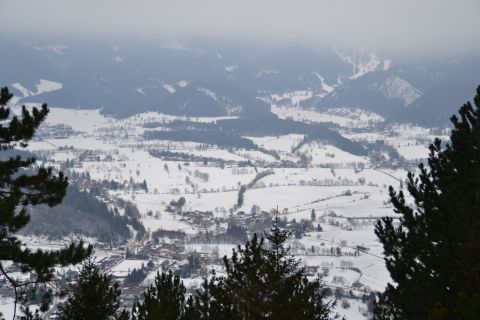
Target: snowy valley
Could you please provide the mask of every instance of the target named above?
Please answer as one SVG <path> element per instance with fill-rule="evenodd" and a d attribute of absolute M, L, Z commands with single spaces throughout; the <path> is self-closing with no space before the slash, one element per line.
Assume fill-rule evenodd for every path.
<path fill-rule="evenodd" d="M 0 51 L 9 60 L 17 52 L 19 64 L 43 66 L 40 70 L 7 68 L 0 76 L 0 81 L 9 85 L 15 95 L 9 106 L 15 114 L 20 114 L 22 104 L 29 109 L 44 101 L 49 103 L 50 113 L 25 150 L 14 150 L 24 157 L 35 156 L 40 166 L 52 166 L 70 179 L 67 194 L 62 203 L 56 207 L 32 206 L 31 221 L 20 232 L 24 245 L 33 248 L 59 248 L 74 240 L 82 239 L 95 245 L 96 260 L 103 271 L 112 273 L 122 287 L 122 307 L 130 308 L 159 272 L 171 271 L 180 276 L 191 293 L 200 288 L 205 277 L 225 274 L 222 258 L 256 234 L 264 236 L 278 217 L 280 227 L 292 231 L 288 245 L 311 279 L 319 278 L 327 291 L 329 300 L 337 300 L 336 311 L 348 319 L 370 319 L 375 293 L 383 291 L 390 279 L 383 257 L 383 248 L 374 232 L 377 220 L 388 215 L 398 219 L 389 200 L 388 186 L 405 191 L 407 171 L 414 171 L 429 154 L 428 146 L 437 137 L 448 143 L 450 130 L 445 121 L 470 94 L 457 86 L 459 79 L 473 79 L 478 69 L 477 60 L 417 62 L 407 64 L 398 57 L 385 56 L 364 50 L 313 49 L 300 46 L 271 49 L 246 46 L 240 54 L 228 46 L 207 50 L 200 47 L 156 45 L 134 42 L 118 45 L 114 42 L 68 43 L 56 46 L 10 41 L 8 50 Z M 61 289 L 78 273 L 78 267 L 57 269 L 53 289 Z M 0 310 L 8 319 L 13 307 L 13 287 L 3 286 L 0 301 Z M 55 320 L 59 299 L 44 317 Z M 442 95 L 444 86 L 451 88 L 448 99 Z M 9 266 L 15 276 L 24 277 L 14 266 Z"/>
<path fill-rule="evenodd" d="M 173 130 L 167 125 L 181 121 L 196 124 L 213 124 L 233 117 L 189 117 L 147 112 L 120 119 L 105 116 L 98 110 L 52 108 L 46 122 L 26 150 L 36 155 L 42 165 L 51 165 L 67 174 L 73 187 L 107 206 L 106 214 L 129 217 L 123 222 L 129 227 L 128 235 L 103 237 L 101 229 L 97 235 L 54 228 L 41 234 L 33 231 L 38 222 L 34 215 L 23 237 L 26 244 L 35 247 L 57 247 L 69 241 L 73 235 L 95 242 L 97 259 L 127 287 L 123 303 L 130 305 L 153 279 L 157 271 L 173 270 L 182 277 L 190 290 L 198 288 L 212 269 L 222 274 L 221 258 L 255 232 L 261 235 L 268 231 L 274 218 L 279 217 L 283 227 L 293 231 L 289 244 L 293 254 L 304 263 L 310 277 L 320 277 L 334 299 L 338 300 L 337 311 L 350 319 L 366 319 L 371 309 L 372 294 L 383 289 L 389 279 L 382 256 L 382 248 L 374 233 L 374 226 L 378 218 L 394 214 L 388 200 L 387 186 L 403 189 L 407 171 L 428 155 L 427 146 L 439 132 L 431 129 L 409 124 L 387 124 L 382 116 L 359 109 L 335 108 L 322 112 L 276 103 L 278 99 L 270 97 L 271 111 L 281 119 L 292 119 L 299 122 L 329 124 L 343 137 L 359 143 L 369 150 L 363 154 L 353 154 L 319 138 L 307 139 L 307 135 L 293 134 L 270 136 L 242 136 L 256 147 L 231 147 L 185 140 L 181 141 L 152 138 L 148 133 L 157 130 Z M 2 310 L 8 310 L 9 298 L 3 300 Z M 385 141 L 380 147 L 374 145 L 376 141 Z"/>

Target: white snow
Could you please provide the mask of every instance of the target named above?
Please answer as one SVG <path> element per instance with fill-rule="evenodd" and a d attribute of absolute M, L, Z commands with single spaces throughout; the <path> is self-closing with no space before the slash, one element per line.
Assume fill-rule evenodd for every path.
<path fill-rule="evenodd" d="M 35 94 L 31 91 L 22 86 L 20 83 L 15 83 L 11 85 L 14 88 L 18 90 L 22 93 L 23 97 L 27 97 Z"/>
<path fill-rule="evenodd" d="M 314 141 L 304 145 L 298 150 L 312 157 L 312 164 L 341 163 L 368 163 L 368 160 L 364 157 L 356 156 L 331 145 L 325 144 L 321 142 Z"/>
<path fill-rule="evenodd" d="M 112 268 L 111 270 L 112 274 L 118 277 L 125 277 L 127 276 L 129 272 L 133 271 L 133 269 L 139 269 L 142 267 L 142 263 L 145 267 L 148 262 L 147 260 L 140 260 L 126 259 L 121 262 L 117 265 Z"/>
<path fill-rule="evenodd" d="M 368 89 L 374 91 L 380 91 L 385 97 L 390 98 L 403 100 L 405 107 L 409 106 L 411 104 L 420 97 L 422 93 L 405 80 L 395 76 L 390 76 L 382 83 L 375 83 L 371 85 Z"/>
<path fill-rule="evenodd" d="M 63 84 L 58 82 L 42 79 L 40 79 L 40 81 L 36 86 L 36 92 L 26 89 L 24 86 L 17 82 L 17 83 L 12 84 L 12 88 L 13 87 L 21 92 L 24 98 L 25 97 L 34 96 L 53 91 L 62 89 L 63 88 Z"/>
<path fill-rule="evenodd" d="M 262 77 L 266 75 L 276 74 L 280 74 L 281 73 L 277 70 L 265 69 L 263 69 L 259 71 L 256 76 L 258 78 Z"/>
<path fill-rule="evenodd" d="M 168 91 L 170 92 L 168 93 L 175 93 L 176 90 L 175 89 L 172 85 L 166 84 L 164 84 L 163 87 Z M 181 87 L 180 83 L 179 84 Z"/>
<path fill-rule="evenodd" d="M 202 93 L 211 98 L 212 100 L 217 101 L 218 101 L 218 98 L 216 94 L 212 91 L 206 88 L 200 88 L 202 87 L 198 88 L 197 87 L 197 91 Z"/>
<path fill-rule="evenodd" d="M 374 233 L 374 223 L 379 217 L 395 215 L 389 202 L 387 186 L 391 185 L 398 189 L 407 175 L 404 169 L 379 168 L 372 159 L 352 154 L 321 140 L 308 142 L 296 152 L 291 151 L 305 136 L 300 134 L 256 137 L 246 137 L 265 149 L 276 150 L 281 160 L 299 161 L 301 154 L 310 159 L 304 167 L 280 167 L 278 159 L 257 150 L 221 149 L 214 146 L 184 141 L 143 140 L 145 123 L 160 127 L 165 123 L 176 120 L 211 122 L 236 117 L 181 117 L 152 112 L 141 113 L 121 120 L 116 120 L 102 115 L 99 110 L 78 110 L 53 107 L 47 119 L 47 125 L 69 125 L 75 132 L 68 137 L 56 138 L 39 138 L 30 144 L 29 149 L 45 156 L 47 163 L 60 167 L 60 162 L 69 159 L 77 160 L 86 149 L 92 151 L 92 157 L 76 163 L 73 169 L 76 173 L 88 172 L 92 180 L 103 180 L 147 182 L 148 191 L 131 188 L 123 190 L 105 190 L 108 198 L 128 200 L 136 204 L 141 214 L 141 221 L 150 233 L 160 229 L 182 231 L 189 237 L 206 230 L 213 231 L 226 229 L 226 219 L 219 223 L 194 224 L 189 216 L 167 212 L 167 205 L 173 200 L 185 197 L 184 212 L 208 211 L 216 218 L 236 217 L 239 210 L 248 213 L 254 205 L 266 211 L 279 207 L 281 219 L 311 219 L 311 209 L 316 211 L 314 225 L 321 224 L 323 232 L 310 231 L 301 239 L 291 239 L 289 243 L 294 254 L 307 266 L 329 267 L 329 275 L 324 277 L 325 284 L 334 287 L 340 285 L 348 288 L 357 280 L 372 290 L 382 290 L 390 279 L 382 257 L 382 247 Z M 272 111 L 280 117 L 307 122 L 330 122 L 338 124 L 338 130 L 343 136 L 352 140 L 383 141 L 396 149 L 408 160 L 423 158 L 426 154 L 426 147 L 434 136 L 432 129 L 412 125 L 384 124 L 377 126 L 385 120 L 380 116 L 360 109 L 336 108 L 321 112 L 292 107 L 280 107 L 273 103 Z M 168 161 L 150 155 L 148 150 L 180 152 L 201 157 L 220 158 L 227 162 L 222 166 L 209 162 L 197 161 Z M 259 171 L 272 170 L 273 174 L 266 176 L 252 188 L 245 192 L 243 205 L 235 212 L 234 206 L 237 202 L 239 186 L 250 183 Z M 187 244 L 184 251 L 209 253 L 217 250 L 220 256 L 230 254 L 233 245 L 201 245 Z M 366 305 L 357 300 L 348 299 L 351 308 L 343 309 L 340 302 L 336 310 L 352 319 L 366 319 L 363 315 Z M 126 259 L 111 269 L 116 276 L 124 277 L 134 268 L 147 264 L 148 260 Z M 339 256 L 328 254 L 332 248 L 340 247 L 344 253 L 353 253 L 357 245 L 369 248 L 368 253 Z M 21 238 L 33 247 L 58 248 L 64 244 Z M 187 285 L 194 287 L 202 283 L 199 275 L 184 280 Z M 242 167 L 237 162 L 251 159 L 254 166 Z M 207 265 L 221 273 L 222 269 L 217 265 Z M 155 273 L 150 273 L 144 285 L 153 279 Z M 341 267 L 346 263 L 351 264 L 355 269 Z M 101 255 L 112 255 L 111 251 L 102 251 Z M 155 261 L 158 270 L 161 258 Z"/>
<path fill-rule="evenodd" d="M 246 137 L 254 142 L 254 143 L 267 149 L 277 150 L 279 151 L 290 152 L 293 146 L 297 145 L 304 137 L 304 135 L 298 134 L 290 134 L 288 135 L 275 136 L 253 137 Z"/>
<path fill-rule="evenodd" d="M 318 72 L 314 72 L 314 73 L 319 79 L 321 83 L 322 90 L 323 90 L 327 93 L 329 93 L 333 91 L 334 89 L 334 87 L 329 85 L 325 82 L 324 77 L 319 74 Z"/>
<path fill-rule="evenodd" d="M 11 319 L 13 318 L 14 310 L 14 302 L 13 298 L 0 297 L 0 312 L 3 313 L 3 318 L 7 319 Z M 20 306 L 17 306 L 17 315 L 20 314 Z"/>
<path fill-rule="evenodd" d="M 25 45 L 32 47 L 37 51 L 48 52 L 54 53 L 60 55 L 62 55 L 67 48 L 68 50 L 68 47 L 62 44 L 53 44 L 45 46 L 33 46 L 31 43 L 27 42 L 26 41 Z"/>
<path fill-rule="evenodd" d="M 385 122 L 384 118 L 374 113 L 360 109 L 350 108 L 332 108 L 324 112 L 320 112 L 310 109 L 305 109 L 297 107 L 280 107 L 272 103 L 271 111 L 282 119 L 292 118 L 293 120 L 306 122 L 309 123 L 325 123 L 329 122 L 337 124 L 340 126 L 352 128 L 353 127 L 366 127 L 375 123 Z"/>
<path fill-rule="evenodd" d="M 379 70 L 384 68 L 384 64 L 375 52 L 369 52 L 365 50 L 355 50 L 350 54 L 343 52 L 339 50 L 335 49 L 334 52 L 344 61 L 352 65 L 352 74 L 349 79 L 356 79 L 368 73 Z"/>
<path fill-rule="evenodd" d="M 385 71 L 389 69 L 391 65 L 392 61 L 393 60 L 388 59 L 385 59 L 384 62 L 383 67 L 383 71 Z"/>
<path fill-rule="evenodd" d="M 225 65 L 225 70 L 228 72 L 233 72 L 239 70 L 239 67 L 236 65 L 227 65 L 226 67 Z"/>
<path fill-rule="evenodd" d="M 84 110 L 78 109 L 80 110 L 61 108 L 50 108 L 50 112 L 47 118 L 46 123 L 51 124 L 67 124 L 73 128 L 74 130 L 82 132 L 93 133 L 95 129 L 99 128 L 102 126 L 114 120 L 104 116 L 100 113 L 101 109 Z"/>
<path fill-rule="evenodd" d="M 286 92 L 282 94 L 274 94 L 270 97 L 274 104 L 281 101 L 284 100 L 290 100 L 292 105 L 295 106 L 299 106 L 300 102 L 307 100 L 313 97 L 313 91 L 309 90 L 297 90 L 299 91 L 287 92 Z"/>
<path fill-rule="evenodd" d="M 183 88 L 184 87 L 186 87 L 189 83 L 188 81 L 184 80 L 180 80 L 178 83 L 179 86 Z"/>
<path fill-rule="evenodd" d="M 125 57 L 123 56 L 115 56 L 111 58 L 113 59 L 112 60 L 117 63 L 120 63 L 124 61 L 125 59 Z"/>
<path fill-rule="evenodd" d="M 36 85 L 37 90 L 36 94 L 38 95 L 39 94 L 53 91 L 62 89 L 63 88 L 63 84 L 58 82 L 51 81 L 43 79 L 40 79 L 40 83 Z"/>

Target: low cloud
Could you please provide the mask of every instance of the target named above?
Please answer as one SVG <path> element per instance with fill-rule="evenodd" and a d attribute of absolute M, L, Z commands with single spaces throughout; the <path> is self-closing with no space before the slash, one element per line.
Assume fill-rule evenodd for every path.
<path fill-rule="evenodd" d="M 475 0 L 310 0 L 145 0 L 0 0 L 0 34 L 111 36 L 157 38 L 186 38 L 199 37 L 233 40 L 253 40 L 279 42 L 303 42 L 359 48 L 374 48 L 385 50 L 434 52 L 458 50 L 469 51 L 479 51 L 478 31 L 480 27 L 480 1 Z"/>

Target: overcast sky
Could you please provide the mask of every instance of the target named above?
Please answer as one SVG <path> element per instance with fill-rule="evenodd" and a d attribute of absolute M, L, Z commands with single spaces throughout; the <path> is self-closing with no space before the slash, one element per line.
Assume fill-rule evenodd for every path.
<path fill-rule="evenodd" d="M 106 35 L 130 37 L 145 37 L 181 39 L 187 37 L 202 37 L 238 40 L 252 39 L 286 42 L 308 42 L 357 48 L 361 47 L 394 50 L 431 51 L 447 51 L 460 47 L 466 50 L 480 51 L 480 0 L 271 0 L 44 0 L 0 0 L 0 33 L 13 33 L 51 35 Z"/>

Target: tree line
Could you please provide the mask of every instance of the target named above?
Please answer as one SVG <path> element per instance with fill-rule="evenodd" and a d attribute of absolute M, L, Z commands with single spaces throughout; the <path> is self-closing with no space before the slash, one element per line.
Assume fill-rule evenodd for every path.
<path fill-rule="evenodd" d="M 285 243 L 290 235 L 290 231 L 280 230 L 277 220 L 265 238 L 258 238 L 256 234 L 244 245 L 234 249 L 231 257 L 223 257 L 226 275 L 218 275 L 212 271 L 211 276 L 205 279 L 201 288 L 191 294 L 187 294 L 187 289 L 179 277 L 170 272 L 157 274 L 153 284 L 148 287 L 139 301 L 129 311 L 120 307 L 121 290 L 110 274 L 103 274 L 91 259 L 87 259 L 83 264 L 78 281 L 72 285 L 63 304 L 59 308 L 59 319 L 68 320 L 106 319 L 137 320 L 183 320 L 204 319 L 208 320 L 237 319 L 316 319 L 323 320 L 340 318 L 332 310 L 335 304 L 334 298 L 327 298 L 326 293 L 319 280 L 308 280 L 305 271 L 298 260 L 292 257 Z"/>

